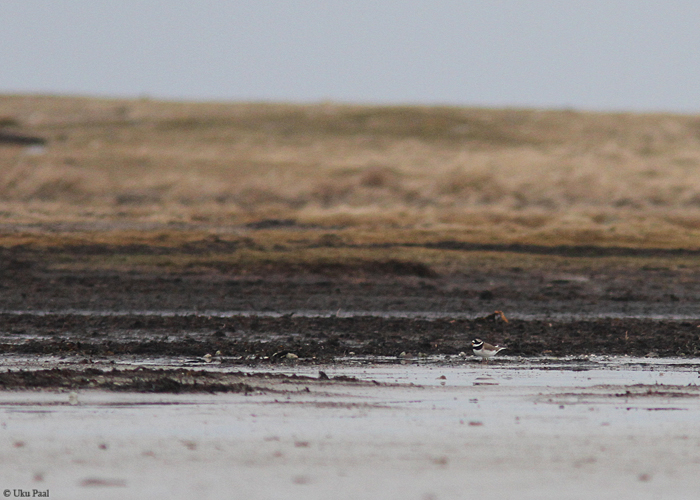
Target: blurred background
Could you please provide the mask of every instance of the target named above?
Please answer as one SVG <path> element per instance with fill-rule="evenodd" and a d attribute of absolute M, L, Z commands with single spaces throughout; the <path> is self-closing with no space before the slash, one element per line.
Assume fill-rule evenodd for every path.
<path fill-rule="evenodd" d="M 378 223 L 427 228 L 492 228 L 496 237 L 563 239 L 690 244 L 700 228 L 700 127 L 698 82 L 700 78 L 700 4 L 689 0 L 560 2 L 555 0 L 449 1 L 215 1 L 135 0 L 108 2 L 27 0 L 0 3 L 0 107 L 0 222 L 124 220 L 157 223 L 225 224 L 278 216 L 334 224 Z"/>

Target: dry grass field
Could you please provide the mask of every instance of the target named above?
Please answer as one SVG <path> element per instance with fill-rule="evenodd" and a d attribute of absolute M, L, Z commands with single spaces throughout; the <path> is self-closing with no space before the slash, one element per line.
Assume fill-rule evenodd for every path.
<path fill-rule="evenodd" d="M 0 224 L 9 227 L 49 228 L 76 227 L 106 233 L 176 228 L 207 234 L 223 233 L 252 222 L 271 219 L 295 220 L 294 235 L 305 227 L 329 227 L 345 239 L 409 241 L 439 238 L 475 242 L 694 248 L 700 246 L 700 117 L 668 114 L 610 114 L 569 111 L 432 107 L 373 107 L 322 103 L 309 105 L 197 103 L 39 96 L 0 96 L 0 131 L 46 138 L 45 147 L 0 144 Z"/>

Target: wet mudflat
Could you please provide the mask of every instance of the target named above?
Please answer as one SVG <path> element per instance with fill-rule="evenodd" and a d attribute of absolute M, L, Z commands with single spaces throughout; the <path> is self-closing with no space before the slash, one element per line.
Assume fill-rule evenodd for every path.
<path fill-rule="evenodd" d="M 517 356 L 626 355 L 656 357 L 679 356 L 692 357 L 700 355 L 700 320 L 693 317 L 656 319 L 645 317 L 561 317 L 510 315 L 480 312 L 480 316 L 465 317 L 464 313 L 355 312 L 303 311 L 299 313 L 229 312 L 214 311 L 196 312 L 153 311 L 135 312 L 75 311 L 53 312 L 24 311 L 0 313 L 0 352 L 10 355 L 47 354 L 82 357 L 85 363 L 107 359 L 119 362 L 123 357 L 164 356 L 190 358 L 214 356 L 230 365 L 273 365 L 297 358 L 301 364 L 332 363 L 349 356 L 381 356 L 398 360 L 406 356 L 457 356 L 461 353 L 471 353 L 470 342 L 475 337 L 508 346 L 507 354 Z"/>
<path fill-rule="evenodd" d="M 377 246 L 346 243 L 342 237 L 321 229 L 299 237 L 300 228 L 286 235 L 260 236 L 260 230 L 246 229 L 248 236 L 207 237 L 166 244 L 154 236 L 145 243 L 111 243 L 77 242 L 74 236 L 0 248 L 0 353 L 78 355 L 86 358 L 154 355 L 199 357 L 219 351 L 231 363 L 274 363 L 289 352 L 311 363 L 328 363 L 351 353 L 364 356 L 455 355 L 467 350 L 473 337 L 508 345 L 510 354 L 518 356 L 569 355 L 700 356 L 700 331 L 697 304 L 700 299 L 700 271 L 695 250 L 640 248 L 550 247 L 506 245 L 470 245 L 447 241 L 410 245 L 391 242 Z"/>
<path fill-rule="evenodd" d="M 700 488 L 699 376 L 700 318 L 695 308 L 700 294 L 700 272 L 692 252 L 606 250 L 591 260 L 585 248 L 560 248 L 550 255 L 540 248 L 440 248 L 440 256 L 457 254 L 468 264 L 434 264 L 395 255 L 288 264 L 285 251 L 261 253 L 258 262 L 241 267 L 234 258 L 247 243 L 217 239 L 191 242 L 176 248 L 144 245 L 8 246 L 1 251 L 0 322 L 0 488 L 51 490 L 51 498 L 217 498 L 234 496 L 245 498 L 508 498 L 692 498 Z M 484 367 L 470 353 L 469 342 L 475 337 L 508 345 L 508 350 Z M 338 239 L 325 238 L 320 252 L 338 252 Z"/>
<path fill-rule="evenodd" d="M 230 496 L 250 498 L 509 498 L 693 498 L 700 487 L 700 386 L 699 363 L 688 359 L 601 358 L 525 360 L 509 356 L 488 366 L 435 358 L 408 360 L 401 364 L 354 358 L 334 365 L 257 367 L 241 370 L 212 362 L 207 369 L 193 364 L 184 369 L 179 360 L 142 370 L 144 380 L 160 369 L 183 379 L 199 370 L 246 382 L 248 389 L 210 394 L 201 392 L 153 393 L 60 388 L 48 391 L 5 391 L 0 394 L 0 445 L 2 449 L 3 488 L 50 489 L 51 498 L 218 498 Z M 65 360 L 14 357 L 8 361 L 10 372 L 41 370 L 46 361 L 76 373 L 84 370 L 94 380 L 115 370 L 106 366 L 84 368 Z"/>

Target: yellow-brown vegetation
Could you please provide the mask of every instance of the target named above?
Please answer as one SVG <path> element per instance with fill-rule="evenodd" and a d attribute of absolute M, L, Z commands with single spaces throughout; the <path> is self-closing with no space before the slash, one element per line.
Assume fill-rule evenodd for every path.
<path fill-rule="evenodd" d="M 668 114 L 613 114 L 561 111 L 435 107 L 372 107 L 324 103 L 304 105 L 166 102 L 20 95 L 0 97 L 0 129 L 42 137 L 48 141 L 45 147 L 0 145 L 0 225 L 7 227 L 80 227 L 86 230 L 154 230 L 183 227 L 209 234 L 227 231 L 261 219 L 295 219 L 299 225 L 315 225 L 353 232 L 352 239 L 424 240 L 436 237 L 482 242 L 700 247 L 700 117 Z"/>

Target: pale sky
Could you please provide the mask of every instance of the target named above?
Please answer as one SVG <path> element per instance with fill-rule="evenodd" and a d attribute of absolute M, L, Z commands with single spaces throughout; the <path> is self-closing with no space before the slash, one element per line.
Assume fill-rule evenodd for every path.
<path fill-rule="evenodd" d="M 691 0 L 231 0 L 0 0 L 0 93 L 39 93 L 196 100 L 302 102 L 324 101 L 395 104 L 435 104 L 597 110 L 666 111 L 700 113 L 700 0 Z"/>

